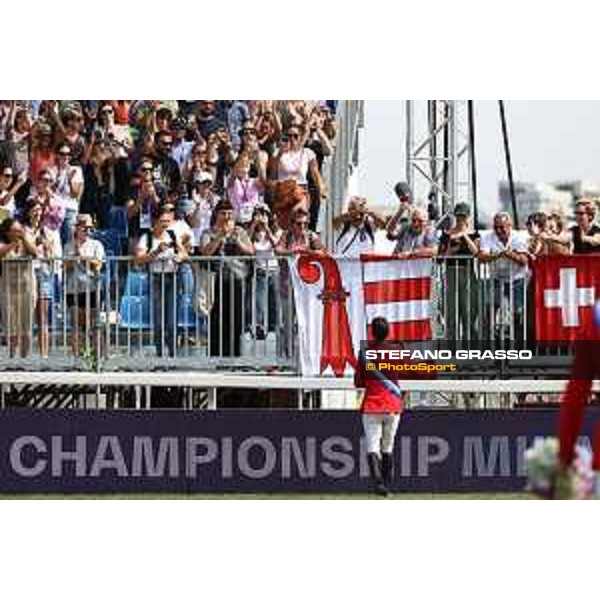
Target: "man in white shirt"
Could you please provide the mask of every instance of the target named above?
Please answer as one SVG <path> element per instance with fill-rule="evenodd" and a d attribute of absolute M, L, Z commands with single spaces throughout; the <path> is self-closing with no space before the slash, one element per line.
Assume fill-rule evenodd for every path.
<path fill-rule="evenodd" d="M 151 281 L 150 294 L 150 304 L 152 311 L 154 344 L 159 357 L 176 355 L 176 334 L 177 312 L 176 298 L 177 294 L 176 281 L 179 265 L 187 259 L 187 253 L 175 234 L 170 228 L 173 222 L 173 209 L 164 206 L 155 213 L 152 230 L 141 235 L 136 248 L 134 260 L 137 265 L 148 265 Z"/>
<path fill-rule="evenodd" d="M 171 122 L 171 130 L 173 134 L 173 143 L 170 154 L 172 158 L 176 161 L 179 166 L 180 171 L 183 172 L 185 167 L 190 159 L 195 142 L 185 140 L 185 137 L 187 124 L 185 119 L 181 117 L 176 117 Z"/>
<path fill-rule="evenodd" d="M 484 309 L 487 322 L 482 339 L 493 339 L 495 333 L 489 327 L 490 321 L 496 324 L 502 320 L 502 314 L 509 314 L 514 315 L 514 320 L 509 333 L 511 339 L 524 339 L 524 326 L 523 315 L 525 303 L 525 285 L 528 275 L 528 262 L 527 239 L 523 232 L 514 231 L 511 215 L 505 212 L 499 212 L 494 218 L 492 231 L 482 234 L 479 258 L 482 263 L 490 263 L 490 277 L 492 289 L 492 304 L 491 309 Z M 495 314 L 500 307 L 500 316 Z"/>
<path fill-rule="evenodd" d="M 333 225 L 338 231 L 335 240 L 335 255 L 353 258 L 365 253 L 373 252 L 375 241 L 375 231 L 385 226 L 385 221 L 376 213 L 368 207 L 366 198 L 354 196 L 349 199 L 347 212 L 334 218 Z"/>

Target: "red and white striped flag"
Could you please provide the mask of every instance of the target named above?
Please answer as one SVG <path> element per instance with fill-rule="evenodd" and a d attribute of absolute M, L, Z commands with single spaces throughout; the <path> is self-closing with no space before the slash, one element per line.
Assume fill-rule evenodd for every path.
<path fill-rule="evenodd" d="M 390 324 L 390 339 L 410 341 L 432 339 L 431 315 L 432 259 L 402 259 L 386 256 L 364 255 L 359 258 L 333 258 L 327 255 L 305 254 L 290 260 L 298 325 L 299 346 L 302 374 L 314 376 L 333 372 L 337 376 L 342 376 L 351 368 L 356 368 L 356 358 L 361 340 L 370 339 L 369 323 L 377 316 L 384 316 Z"/>

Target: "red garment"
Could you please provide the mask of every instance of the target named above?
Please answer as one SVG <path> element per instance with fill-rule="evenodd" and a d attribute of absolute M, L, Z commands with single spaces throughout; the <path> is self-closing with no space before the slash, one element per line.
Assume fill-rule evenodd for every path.
<path fill-rule="evenodd" d="M 44 169 L 56 167 L 56 158 L 54 153 L 50 150 L 34 150 L 31 159 L 31 179 L 34 185 L 36 184 L 41 173 Z"/>
<path fill-rule="evenodd" d="M 404 393 L 399 396 L 391 391 L 380 381 L 374 377 L 364 378 L 364 365 L 359 356 L 358 363 L 358 367 L 355 372 L 355 386 L 358 388 L 365 388 L 365 391 L 359 412 L 370 414 L 391 413 L 400 413 L 403 409 L 403 405 Z M 372 342 L 368 348 L 383 348 L 398 349 L 399 345 L 393 345 L 386 342 L 380 345 Z M 393 381 L 397 386 L 401 387 L 397 381 Z"/>
<path fill-rule="evenodd" d="M 559 422 L 560 460 L 564 465 L 568 465 L 572 462 L 577 439 L 582 427 L 585 408 L 591 394 L 593 379 L 600 374 L 600 359 L 589 341 L 579 343 L 576 348 L 575 357 L 570 380 L 560 405 Z M 593 447 L 593 470 L 600 470 L 600 424 L 597 424 L 594 432 Z"/>
<path fill-rule="evenodd" d="M 362 386 L 357 384 L 357 387 L 364 387 L 365 391 L 361 405 L 360 412 L 368 414 L 393 413 L 401 413 L 403 409 L 403 400 L 404 394 L 399 397 L 395 394 L 389 391 L 380 381 L 373 379 L 368 379 L 362 382 Z M 359 370 L 356 374 L 359 375 Z"/>

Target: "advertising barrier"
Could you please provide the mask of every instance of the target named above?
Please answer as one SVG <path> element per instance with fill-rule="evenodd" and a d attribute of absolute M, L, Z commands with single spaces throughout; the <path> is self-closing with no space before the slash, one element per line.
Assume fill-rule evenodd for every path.
<path fill-rule="evenodd" d="M 343 411 L 237 411 L 195 412 L 173 411 L 47 411 L 7 410 L 0 412 L 0 493 L 294 493 L 363 493 L 370 490 L 359 413 Z M 524 489 L 523 452 L 537 436 L 555 435 L 557 409 L 543 408 L 525 410 L 456 411 L 428 410 L 407 411 L 402 418 L 395 451 L 396 479 L 393 491 L 420 492 L 506 492 Z M 588 411 L 584 434 L 589 435 L 594 418 L 600 415 L 598 408 Z"/>

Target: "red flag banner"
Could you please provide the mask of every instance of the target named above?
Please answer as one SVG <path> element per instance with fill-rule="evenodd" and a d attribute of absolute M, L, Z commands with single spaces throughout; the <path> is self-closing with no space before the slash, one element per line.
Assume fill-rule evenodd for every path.
<path fill-rule="evenodd" d="M 594 306 L 600 297 L 600 255 L 576 255 L 572 256 L 548 256 L 538 258 L 534 264 L 536 338 L 540 341 L 572 341 L 580 339 L 591 339 L 597 335 L 594 323 Z"/>

